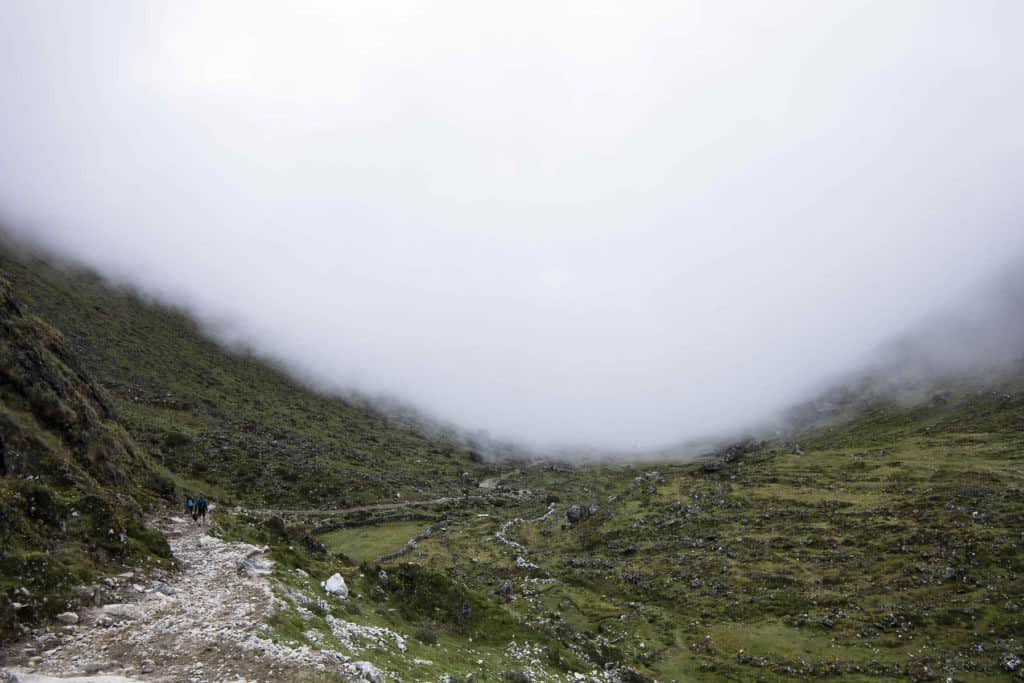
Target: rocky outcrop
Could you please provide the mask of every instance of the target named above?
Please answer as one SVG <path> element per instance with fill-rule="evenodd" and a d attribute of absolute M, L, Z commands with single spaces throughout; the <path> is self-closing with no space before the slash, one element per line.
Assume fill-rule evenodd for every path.
<path fill-rule="evenodd" d="M 593 515 L 596 514 L 599 508 L 594 504 L 588 505 L 574 505 L 569 508 L 566 513 L 567 522 L 571 527 L 581 523 Z"/>

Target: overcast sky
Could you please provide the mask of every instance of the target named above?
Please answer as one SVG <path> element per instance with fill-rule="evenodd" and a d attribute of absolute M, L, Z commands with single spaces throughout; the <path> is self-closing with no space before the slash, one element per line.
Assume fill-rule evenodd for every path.
<path fill-rule="evenodd" d="M 534 443 L 586 444 L 611 448 L 647 447 L 746 424 L 796 401 L 824 378 L 858 366 L 877 346 L 1000 269 L 1024 249 L 1024 2 L 505 2 L 153 2 L 5 0 L 0 30 L 0 220 L 13 232 L 192 311 L 224 338 L 244 341 L 325 386 L 396 395 L 445 420 Z"/>

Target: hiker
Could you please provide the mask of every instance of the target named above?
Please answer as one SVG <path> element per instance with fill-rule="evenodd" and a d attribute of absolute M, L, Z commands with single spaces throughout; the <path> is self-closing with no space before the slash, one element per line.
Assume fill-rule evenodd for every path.
<path fill-rule="evenodd" d="M 208 503 L 204 497 L 201 496 L 196 503 L 196 514 L 197 518 L 201 518 L 201 525 L 206 527 L 206 517 L 208 509 Z"/>
<path fill-rule="evenodd" d="M 185 502 L 185 510 L 187 516 L 193 516 L 195 506 L 195 502 L 192 496 L 188 495 Z"/>

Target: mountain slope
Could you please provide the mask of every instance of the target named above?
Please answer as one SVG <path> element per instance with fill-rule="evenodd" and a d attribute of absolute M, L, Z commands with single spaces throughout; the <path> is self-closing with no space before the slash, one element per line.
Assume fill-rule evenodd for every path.
<path fill-rule="evenodd" d="M 722 448 L 714 459 L 574 467 L 550 462 L 481 465 L 453 439 L 433 438 L 357 404 L 314 394 L 258 360 L 218 348 L 182 315 L 109 288 L 87 274 L 58 271 L 43 262 L 2 257 L 0 264 L 27 300 L 67 334 L 67 345 L 50 328 L 11 309 L 8 339 L 31 339 L 28 355 L 6 350 L 5 414 L 26 432 L 5 431 L 5 443 L 33 438 L 47 477 L 79 463 L 101 492 L 128 471 L 127 491 L 168 488 L 129 439 L 107 469 L 62 425 L 106 423 L 109 433 L 126 437 L 111 415 L 174 473 L 217 486 L 216 496 L 274 510 L 216 511 L 212 533 L 267 546 L 280 605 L 261 630 L 278 642 L 366 658 L 404 680 L 437 680 L 446 674 L 476 680 L 562 680 L 581 672 L 602 680 L 783 680 L 796 678 L 1004 680 L 1008 672 L 1024 672 L 1024 468 L 1024 365 L 1006 365 L 986 376 L 946 377 L 894 392 L 876 377 L 853 382 L 795 411 L 787 436 Z M 97 525 L 75 530 L 67 515 L 55 521 L 22 519 L 10 538 L 23 539 L 22 558 L 63 520 L 82 547 L 118 558 L 96 538 Z M 52 393 L 64 404 L 33 397 L 32 353 L 79 389 Z M 407 651 L 336 640 L 341 623 L 401 634 Z M 351 590 L 346 601 L 325 601 L 319 581 L 340 572 Z M 111 395 L 82 382 L 75 355 Z M 438 498 L 427 506 L 357 505 L 393 501 Z M 4 480 L 11 489 L 34 486 L 26 472 Z M 28 515 L 20 488 L 6 509 Z M 35 566 L 3 569 L 35 576 Z"/>
<path fill-rule="evenodd" d="M 469 450 L 452 437 L 426 436 L 416 425 L 385 416 L 371 407 L 313 392 L 263 360 L 241 352 L 231 352 L 207 338 L 193 321 L 178 311 L 143 301 L 132 293 L 113 288 L 89 273 L 56 268 L 41 259 L 0 252 L 0 269 L 38 313 L 64 332 L 85 366 L 103 386 L 132 435 L 169 469 L 208 483 L 219 499 L 286 507 L 345 506 L 388 499 L 449 496 L 463 492 L 464 472 L 479 469 Z"/>
<path fill-rule="evenodd" d="M 175 485 L 155 468 L 120 423 L 111 402 L 82 369 L 70 348 L 56 330 L 24 312 L 6 281 L 0 282 L 0 521 L 0 636 L 10 635 L 19 623 L 30 623 L 37 618 L 63 611 L 74 598 L 75 589 L 102 568 L 169 556 L 163 537 L 142 528 L 143 508 L 161 495 L 173 495 Z"/>

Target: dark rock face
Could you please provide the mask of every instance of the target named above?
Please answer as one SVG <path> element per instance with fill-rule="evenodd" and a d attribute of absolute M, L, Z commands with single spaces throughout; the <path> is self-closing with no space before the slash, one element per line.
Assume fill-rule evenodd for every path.
<path fill-rule="evenodd" d="M 585 513 L 584 508 L 578 505 L 574 505 L 569 508 L 566 513 L 569 524 L 576 524 L 582 521 L 584 518 Z"/>
<path fill-rule="evenodd" d="M 578 524 L 582 522 L 597 513 L 599 508 L 594 503 L 588 506 L 578 505 L 574 505 L 569 508 L 566 513 L 567 520 L 570 526 Z"/>

